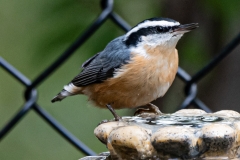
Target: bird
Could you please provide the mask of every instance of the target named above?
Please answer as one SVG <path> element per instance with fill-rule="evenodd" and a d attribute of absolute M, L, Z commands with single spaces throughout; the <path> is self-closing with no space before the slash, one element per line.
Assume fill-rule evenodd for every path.
<path fill-rule="evenodd" d="M 60 101 L 66 97 L 81 94 L 88 96 L 89 100 L 97 107 L 104 108 L 108 108 L 112 113 L 116 121 L 118 121 L 122 118 L 116 114 L 115 109 L 130 108 L 136 108 L 142 106 L 155 106 L 149 103 L 160 97 L 164 96 L 174 80 L 178 69 L 178 52 L 176 48 L 177 43 L 184 34 L 198 27 L 198 23 L 180 24 L 179 22 L 169 18 L 157 17 L 153 18 L 147 19 L 139 23 L 123 35 L 114 39 L 108 43 L 104 49 L 83 63 L 81 72 L 66 85 L 65 85 L 63 90 L 52 99 L 52 102 Z"/>

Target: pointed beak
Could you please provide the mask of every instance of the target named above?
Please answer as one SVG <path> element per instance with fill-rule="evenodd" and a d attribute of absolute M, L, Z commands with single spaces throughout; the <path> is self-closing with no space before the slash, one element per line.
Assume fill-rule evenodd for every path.
<path fill-rule="evenodd" d="M 192 23 L 190 24 L 186 24 L 177 26 L 173 31 L 173 32 L 175 35 L 187 33 L 188 32 L 199 27 L 198 24 L 199 23 Z"/>

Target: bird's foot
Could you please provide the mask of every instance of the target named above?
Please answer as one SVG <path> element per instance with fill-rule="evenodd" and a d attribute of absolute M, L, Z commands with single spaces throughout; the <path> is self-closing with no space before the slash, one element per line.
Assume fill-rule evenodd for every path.
<path fill-rule="evenodd" d="M 162 114 L 162 113 L 157 106 L 154 105 L 150 103 L 148 104 L 145 106 L 143 106 L 148 108 L 139 108 L 135 111 L 134 116 L 137 116 L 145 118 L 156 118 L 160 115 Z"/>
<path fill-rule="evenodd" d="M 96 126 L 98 126 L 105 123 L 112 122 L 121 122 L 122 120 L 122 118 L 120 116 L 119 119 L 113 118 L 115 119 L 107 120 L 103 120 Z"/>
<path fill-rule="evenodd" d="M 109 122 L 113 122 L 110 120 L 103 120 L 96 126 L 98 126 L 105 123 Z"/>
<path fill-rule="evenodd" d="M 114 109 L 113 109 L 111 105 L 108 104 L 106 105 L 107 107 L 113 115 L 115 119 L 115 121 L 120 121 L 123 119 L 119 116 L 118 116 Z"/>
<path fill-rule="evenodd" d="M 114 117 L 114 119 L 108 120 L 102 120 L 98 125 L 98 126 L 105 123 L 117 121 L 120 122 L 118 121 L 122 121 L 122 117 L 118 116 L 114 109 L 113 109 L 111 105 L 108 104 L 106 105 L 107 107 L 113 115 Z"/>

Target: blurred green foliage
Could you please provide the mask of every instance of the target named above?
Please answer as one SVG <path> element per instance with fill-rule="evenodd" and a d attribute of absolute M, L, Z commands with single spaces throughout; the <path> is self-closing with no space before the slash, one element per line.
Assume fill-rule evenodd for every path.
<path fill-rule="evenodd" d="M 84 32 L 101 11 L 98 1 L 75 0 L 75 1 L 60 0 L 56 1 L 39 0 L 8 1 L 0 0 L 0 55 L 11 64 L 30 79 L 33 80 L 43 71 L 80 35 Z M 53 96 L 60 91 L 65 84 L 79 72 L 81 64 L 89 57 L 102 50 L 109 41 L 125 33 L 109 20 L 107 20 L 100 29 L 79 48 L 73 56 L 37 88 L 39 94 L 38 101 L 39 105 L 45 109 L 64 126 L 97 153 L 101 152 L 106 150 L 105 146 L 98 141 L 93 134 L 93 130 L 100 121 L 104 119 L 111 119 L 112 116 L 109 111 L 96 108 L 87 102 L 87 97 L 83 96 L 76 96 L 65 100 L 61 103 L 52 104 L 50 101 Z M 84 155 L 67 142 L 33 111 L 30 111 L 0 143 L 0 159 L 7 160 L 12 160 L 33 159 L 37 160 L 48 159 L 79 159 Z M 0 69 L 0 129 L 15 114 L 24 103 L 23 95 L 25 88 L 18 82 L 2 69 Z M 133 26 L 137 23 L 148 18 L 161 16 L 168 17 L 168 15 L 161 15 L 162 10 L 164 10 L 164 0 L 154 0 L 150 1 L 140 0 L 134 0 L 130 1 L 115 1 L 114 10 Z M 206 37 L 199 35 L 199 33 L 194 33 L 180 43 L 188 47 L 184 49 L 183 60 L 179 61 L 185 68 L 189 68 L 192 72 L 197 70 L 204 64 L 209 57 L 209 54 L 201 54 L 206 50 L 202 47 Z M 213 14 L 220 14 L 228 24 L 232 23 L 234 17 L 239 10 L 240 5 L 239 1 L 232 1 L 229 3 L 222 1 L 198 1 L 204 8 Z M 165 106 L 176 106 L 163 111 L 173 111 L 179 102 L 172 102 L 173 97 L 178 95 L 183 92 L 178 91 L 170 96 L 167 96 Z M 128 110 L 121 110 L 117 112 L 121 115 L 132 115 Z M 198 35 L 199 38 L 193 38 Z M 234 24 L 230 25 L 234 28 Z M 182 46 L 179 50 L 183 50 Z"/>

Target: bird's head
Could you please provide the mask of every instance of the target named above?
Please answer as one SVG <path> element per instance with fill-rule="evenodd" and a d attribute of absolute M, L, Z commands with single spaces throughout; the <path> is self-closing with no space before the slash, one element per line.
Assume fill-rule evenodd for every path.
<path fill-rule="evenodd" d="M 143 21 L 138 24 L 125 34 L 124 40 L 123 40 L 127 46 L 132 47 L 137 47 L 141 45 L 148 45 L 153 47 L 158 46 L 162 46 L 175 47 L 178 41 L 182 36 L 183 34 L 192 30 L 198 27 L 198 23 L 194 23 L 181 25 L 180 23 L 174 20 L 167 18 L 152 18 Z"/>

